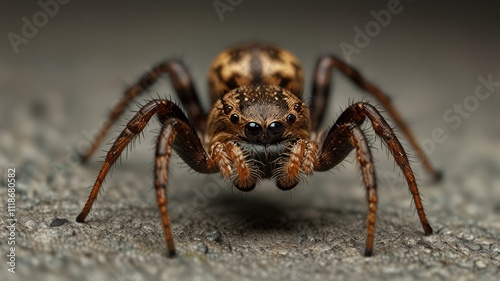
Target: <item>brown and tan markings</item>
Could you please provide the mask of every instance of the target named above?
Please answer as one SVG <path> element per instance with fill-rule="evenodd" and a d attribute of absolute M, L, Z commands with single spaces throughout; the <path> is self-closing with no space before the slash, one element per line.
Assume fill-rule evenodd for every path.
<path fill-rule="evenodd" d="M 288 90 L 298 96 L 302 94 L 303 88 L 303 73 L 301 65 L 297 58 L 292 54 L 286 50 L 268 45 L 254 44 L 246 44 L 248 45 L 237 46 L 219 54 L 214 60 L 209 70 L 209 86 L 212 99 L 215 100 L 228 91 L 239 86 L 262 85 L 276 85 Z"/>

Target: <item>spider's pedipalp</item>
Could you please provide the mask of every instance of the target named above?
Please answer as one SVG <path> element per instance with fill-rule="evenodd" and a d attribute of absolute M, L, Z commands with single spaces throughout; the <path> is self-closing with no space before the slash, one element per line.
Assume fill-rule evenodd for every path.
<path fill-rule="evenodd" d="M 241 149 L 235 141 L 229 141 L 225 142 L 217 142 L 212 145 L 210 149 L 210 162 L 213 165 L 218 166 L 220 172 L 224 179 L 231 180 L 238 189 L 244 191 L 249 191 L 255 188 L 256 184 L 260 179 L 259 173 L 253 161 L 249 161 L 249 152 Z"/>

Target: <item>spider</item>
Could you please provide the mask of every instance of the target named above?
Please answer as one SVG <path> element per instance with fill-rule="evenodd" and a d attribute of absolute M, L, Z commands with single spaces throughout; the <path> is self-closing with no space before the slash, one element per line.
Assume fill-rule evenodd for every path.
<path fill-rule="evenodd" d="M 107 154 L 88 199 L 76 221 L 83 223 L 89 212 L 110 169 L 130 142 L 139 135 L 153 116 L 157 116 L 161 124 L 156 144 L 154 168 L 154 182 L 167 248 L 167 255 L 171 257 L 176 255 L 167 206 L 167 186 L 169 163 L 173 149 L 193 171 L 206 174 L 219 173 L 241 191 L 251 191 L 261 179 L 272 179 L 280 190 L 291 190 L 305 177 L 312 175 L 314 171 L 328 171 L 340 163 L 354 150 L 359 164 L 368 202 L 367 235 L 364 256 L 372 256 L 373 250 L 377 202 L 377 183 L 370 145 L 361 126 L 367 120 L 388 148 L 406 178 L 425 235 L 430 235 L 433 231 L 426 217 L 414 174 L 405 151 L 390 125 L 375 107 L 367 102 L 355 102 L 344 110 L 330 129 L 319 131 L 328 103 L 333 70 L 338 69 L 364 90 L 373 95 L 390 114 L 415 149 L 425 168 L 433 177 L 438 178 L 439 174 L 433 167 L 387 96 L 346 63 L 332 55 L 321 56 L 316 63 L 312 89 L 311 102 L 308 106 L 301 98 L 303 90 L 303 70 L 297 58 L 287 50 L 275 46 L 258 43 L 249 43 L 232 47 L 220 53 L 211 64 L 209 72 L 209 87 L 213 105 L 208 114 L 202 107 L 187 67 L 179 60 L 168 60 L 159 64 L 126 91 L 120 103 L 116 105 L 88 152 L 81 157 L 86 162 L 102 141 L 110 127 L 125 110 L 131 101 L 144 92 L 164 74 L 168 74 L 182 105 L 189 115 L 170 99 L 152 99 L 139 110 L 116 139 Z"/>

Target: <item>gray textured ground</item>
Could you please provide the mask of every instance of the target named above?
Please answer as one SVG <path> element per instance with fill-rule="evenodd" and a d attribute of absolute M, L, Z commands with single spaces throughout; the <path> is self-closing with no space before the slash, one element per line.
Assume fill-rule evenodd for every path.
<path fill-rule="evenodd" d="M 289 193 L 277 191 L 271 183 L 265 182 L 254 192 L 246 194 L 234 191 L 217 177 L 193 174 L 173 161 L 169 191 L 172 226 L 179 258 L 166 259 L 162 230 L 151 181 L 152 145 L 153 134 L 149 133 L 123 163 L 115 168 L 86 223 L 80 224 L 73 221 L 83 205 L 100 165 L 96 156 L 86 167 L 75 162 L 75 154 L 88 144 L 88 133 L 96 128 L 124 87 L 120 80 L 131 83 L 151 64 L 170 55 L 180 55 L 188 61 L 201 91 L 205 90 L 205 71 L 211 58 L 221 49 L 233 43 L 253 39 L 278 43 L 292 50 L 304 63 L 308 81 L 316 54 L 329 51 L 341 54 L 339 42 L 353 42 L 354 26 L 362 26 L 371 20 L 370 11 L 385 8 L 386 2 L 354 6 L 344 3 L 335 5 L 315 4 L 310 7 L 250 4 L 245 1 L 221 21 L 211 5 L 170 3 L 137 6 L 133 4 L 84 6 L 80 3 L 69 3 L 15 55 L 8 41 L 2 41 L 3 62 L 0 66 L 0 137 L 1 205 L 7 203 L 7 168 L 16 168 L 16 274 L 7 273 L 8 236 L 6 206 L 0 211 L 1 280 L 16 280 L 88 280 L 291 280 L 413 280 L 417 279 L 472 280 L 496 280 L 500 265 L 500 128 L 497 123 L 500 87 L 492 85 L 491 95 L 461 117 L 452 122 L 443 118 L 443 114 L 470 99 L 479 84 L 478 76 L 500 81 L 498 23 L 499 4 L 488 3 L 480 8 L 457 3 L 452 7 L 402 2 L 405 8 L 352 62 L 373 81 L 389 92 L 420 141 L 431 138 L 434 130 L 441 127 L 447 139 L 428 152 L 432 161 L 445 172 L 444 182 L 433 184 L 415 161 L 428 217 L 437 234 L 424 236 L 401 176 L 383 149 L 376 152 L 380 196 L 374 257 L 364 258 L 366 205 L 356 166 L 350 162 L 328 174 L 318 174 Z M 20 32 L 23 16 L 30 16 L 41 8 L 34 5 L 3 7 L 1 33 Z M 333 120 L 349 99 L 367 98 L 338 75 L 335 95 L 327 120 Z M 172 94 L 167 83 L 161 83 L 151 94 Z"/>

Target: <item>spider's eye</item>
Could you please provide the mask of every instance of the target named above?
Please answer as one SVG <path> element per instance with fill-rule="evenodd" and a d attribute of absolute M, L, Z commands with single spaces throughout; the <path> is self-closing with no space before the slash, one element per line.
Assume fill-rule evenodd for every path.
<path fill-rule="evenodd" d="M 295 123 L 296 119 L 296 116 L 293 114 L 289 114 L 286 119 L 288 124 L 290 124 L 291 126 L 291 124 Z"/>
<path fill-rule="evenodd" d="M 235 113 L 230 116 L 230 121 L 234 124 L 236 124 L 239 120 L 239 115 Z"/>
<path fill-rule="evenodd" d="M 302 104 L 301 103 L 298 103 L 294 104 L 294 110 L 298 112 L 300 112 L 302 108 Z"/>
<path fill-rule="evenodd" d="M 284 130 L 284 127 L 282 123 L 280 122 L 272 122 L 267 128 L 267 136 L 272 139 L 280 138 L 283 134 Z"/>
<path fill-rule="evenodd" d="M 256 141 L 261 137 L 263 133 L 263 129 L 262 126 L 255 122 L 249 122 L 245 127 L 245 134 L 247 138 L 251 141 Z"/>
<path fill-rule="evenodd" d="M 225 104 L 223 107 L 223 110 L 225 114 L 229 114 L 233 109 L 233 107 L 229 105 Z"/>

